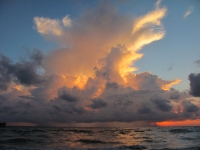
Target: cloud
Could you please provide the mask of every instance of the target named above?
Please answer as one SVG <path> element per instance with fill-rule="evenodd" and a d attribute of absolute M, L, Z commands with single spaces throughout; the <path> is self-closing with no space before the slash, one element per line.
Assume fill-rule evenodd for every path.
<path fill-rule="evenodd" d="M 60 47 L 45 55 L 36 49 L 29 53 L 28 58 L 22 60 L 14 64 L 9 58 L 2 55 L 0 61 L 0 112 L 0 118 L 8 122 L 27 122 L 39 125 L 43 125 L 63 123 L 125 122 L 142 122 L 149 125 L 153 122 L 168 120 L 179 120 L 190 119 L 190 116 L 184 114 L 199 114 L 199 110 L 195 110 L 195 106 L 189 103 L 183 103 L 189 95 L 183 93 L 171 88 L 172 84 L 177 84 L 181 81 L 179 79 L 171 80 L 165 80 L 160 77 L 149 72 L 135 73 L 137 69 L 134 63 L 144 55 L 138 52 L 145 45 L 163 38 L 165 34 L 164 27 L 160 21 L 165 17 L 167 10 L 165 7 L 160 8 L 160 0 L 156 4 L 155 9 L 148 13 L 134 19 L 130 16 L 125 14 L 121 14 L 116 7 L 109 3 L 101 2 L 93 8 L 85 9 L 77 19 L 72 19 L 67 15 L 61 19 L 53 19 L 41 17 L 35 17 L 34 20 L 38 33 L 48 39 L 55 40 Z M 193 116 L 194 120 L 198 116 Z M 41 73 L 40 69 L 44 70 Z"/>
<path fill-rule="evenodd" d="M 183 17 L 185 18 L 189 16 L 193 11 L 194 10 L 193 6 L 189 6 L 187 11 L 185 13 Z"/>
<path fill-rule="evenodd" d="M 169 90 L 172 85 L 175 84 L 179 83 L 180 81 L 180 79 L 169 81 L 163 80 L 156 75 L 153 75 L 149 72 L 142 72 L 144 73 L 136 74 L 129 74 L 126 76 L 127 82 L 128 85 L 137 90 L 162 90 L 160 89 L 165 90 Z"/>
<path fill-rule="evenodd" d="M 169 100 L 163 99 L 159 97 L 154 97 L 156 98 L 152 98 L 151 101 L 157 106 L 155 107 L 159 109 L 159 110 L 167 112 L 172 110 L 172 107 Z"/>
<path fill-rule="evenodd" d="M 150 109 L 147 105 L 149 104 L 146 104 L 144 105 L 136 111 L 138 112 L 136 113 L 141 114 L 148 114 L 152 113 L 151 107 Z"/>
<path fill-rule="evenodd" d="M 31 59 L 33 63 L 36 63 L 36 65 L 41 66 L 43 65 L 43 61 L 44 57 L 40 50 L 34 49 L 30 55 L 29 54 L 30 61 Z"/>
<path fill-rule="evenodd" d="M 46 81 L 43 75 L 41 75 L 37 74 L 37 68 L 40 63 L 42 58 L 38 58 L 43 56 L 42 55 L 39 51 L 34 51 L 32 56 L 31 54 L 30 58 L 34 61 L 27 61 L 23 60 L 19 63 L 12 63 L 10 59 L 2 55 L 0 56 L 0 60 L 1 78 L 1 85 L 2 89 L 6 90 L 7 88 L 7 84 L 11 82 L 12 81 L 16 83 L 17 83 L 28 86 L 31 85 L 37 85 Z"/>
<path fill-rule="evenodd" d="M 114 90 L 118 88 L 118 83 L 114 82 L 107 82 L 106 85 L 106 89 L 114 89 Z"/>
<path fill-rule="evenodd" d="M 78 101 L 78 97 L 72 95 L 68 92 L 67 92 L 66 88 L 62 88 L 58 90 L 58 98 L 69 102 L 74 102 Z"/>
<path fill-rule="evenodd" d="M 196 60 L 195 62 L 199 67 L 200 65 L 200 59 L 198 60 Z"/>
<path fill-rule="evenodd" d="M 181 97 L 181 95 L 179 91 L 174 89 L 175 88 L 172 88 L 170 89 L 171 93 L 169 98 L 175 100 L 179 100 Z"/>
<path fill-rule="evenodd" d="M 67 27 L 71 26 L 72 21 L 67 14 L 62 20 L 62 21 L 54 19 L 47 18 L 41 17 L 34 17 L 34 21 L 38 32 L 45 35 L 49 35 L 60 36 L 62 35 L 65 27 Z"/>
<path fill-rule="evenodd" d="M 187 112 L 191 113 L 196 112 L 200 109 L 195 105 L 189 101 L 185 101 L 181 104 L 184 106 L 184 111 Z"/>
<path fill-rule="evenodd" d="M 39 33 L 44 34 L 50 34 L 54 35 L 59 36 L 62 34 L 62 28 L 60 26 L 59 22 L 56 20 L 51 19 L 47 18 L 39 17 L 35 17 L 34 19 L 36 26 L 37 29 Z"/>
<path fill-rule="evenodd" d="M 159 40 L 163 38 L 165 34 L 165 32 L 163 29 L 162 22 L 161 24 L 161 19 L 163 19 L 165 15 L 167 10 L 165 7 L 161 8 L 158 6 L 160 2 L 161 1 L 157 1 L 156 5 L 156 9 L 141 17 L 135 20 L 132 32 L 132 34 L 140 35 L 139 36 L 136 40 L 133 36 L 133 38 L 135 42 L 132 44 L 131 45 L 131 49 L 135 50 L 139 50 L 140 49 L 145 45 L 151 43 L 151 42 Z"/>
<path fill-rule="evenodd" d="M 137 70 L 133 66 L 134 61 L 142 57 L 143 54 L 135 53 L 145 45 L 155 41 L 164 38 L 165 32 L 161 23 L 161 19 L 163 19 L 166 13 L 167 9 L 163 7 L 163 8 L 156 7 L 156 9 L 149 13 L 134 20 L 126 15 L 120 14 L 119 13 L 116 7 L 111 4 L 107 3 L 101 3 L 94 8 L 89 9 L 82 13 L 80 17 L 73 21 L 70 27 L 66 29 L 66 27 L 59 25 L 51 26 L 50 27 L 51 23 L 46 23 L 49 18 L 40 18 L 46 21 L 41 21 L 38 17 L 34 19 L 37 29 L 40 34 L 45 36 L 49 35 L 54 34 L 53 32 L 58 30 L 60 34 L 54 33 L 60 36 L 55 40 L 63 45 L 66 45 L 66 48 L 62 48 L 53 52 L 49 54 L 48 58 L 46 61 L 46 66 L 48 70 L 53 72 L 70 74 L 75 75 L 80 75 L 82 74 L 91 76 L 93 73 L 92 71 L 97 61 L 102 58 L 110 52 L 112 47 L 116 47 L 118 45 L 123 45 L 127 52 L 120 61 L 120 75 L 122 76 L 128 72 Z M 62 22 L 61 20 L 53 20 L 57 23 Z M 42 29 L 39 28 L 38 23 L 39 22 Z M 73 67 L 70 65 L 73 64 Z M 86 58 L 90 57 L 90 59 Z"/>
<path fill-rule="evenodd" d="M 191 73 L 188 78 L 190 82 L 190 92 L 189 93 L 194 96 L 196 97 L 200 97 L 200 73 L 198 74 Z"/>
<path fill-rule="evenodd" d="M 106 105 L 108 104 L 101 99 L 96 98 L 92 99 L 92 104 L 88 106 L 91 107 L 93 109 L 98 109 L 108 106 Z"/>
<path fill-rule="evenodd" d="M 72 22 L 72 21 L 67 14 L 62 20 L 62 21 L 64 25 L 64 26 L 68 27 L 66 26 L 71 26 Z"/>
<path fill-rule="evenodd" d="M 167 70 L 170 71 L 173 69 L 174 64 L 171 64 Z"/>
<path fill-rule="evenodd" d="M 7 90 L 8 86 L 8 84 L 11 80 L 11 76 L 12 75 L 8 74 L 6 67 L 7 69 L 7 64 L 11 63 L 10 62 L 10 60 L 6 57 L 4 55 L 0 55 L 0 90 Z"/>

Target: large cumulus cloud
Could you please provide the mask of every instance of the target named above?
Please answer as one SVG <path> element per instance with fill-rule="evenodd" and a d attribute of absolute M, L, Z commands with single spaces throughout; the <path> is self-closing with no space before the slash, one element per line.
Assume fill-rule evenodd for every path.
<path fill-rule="evenodd" d="M 172 85 L 180 82 L 180 80 L 164 80 L 157 76 L 149 72 L 145 72 L 137 74 L 133 72 L 137 70 L 133 63 L 144 56 L 138 51 L 145 45 L 163 38 L 165 34 L 161 21 L 165 16 L 167 9 L 164 7 L 161 8 L 157 2 L 153 11 L 134 19 L 127 15 L 119 13 L 116 7 L 111 4 L 101 2 L 96 7 L 85 11 L 76 20 L 67 15 L 61 20 L 35 16 L 34 21 L 37 31 L 45 38 L 57 41 L 61 48 L 53 50 L 45 56 L 39 50 L 35 50 L 29 54 L 28 58 L 14 64 L 8 57 L 2 55 L 0 59 L 0 118 L 8 122 L 28 122 L 40 125 L 44 125 L 60 123 L 70 123 L 119 122 L 127 122 L 142 121 L 149 125 L 153 122 L 169 120 L 182 120 L 191 118 L 196 119 L 200 116 L 199 106 L 191 100 L 187 99 L 188 95 L 171 88 Z M 198 75 L 191 75 L 192 87 L 190 92 L 194 95 L 198 95 L 196 91 L 196 79 Z"/>

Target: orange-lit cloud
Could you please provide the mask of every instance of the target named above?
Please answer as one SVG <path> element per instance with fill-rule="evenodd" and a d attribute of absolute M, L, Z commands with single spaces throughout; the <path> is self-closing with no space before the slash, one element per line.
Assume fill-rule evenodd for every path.
<path fill-rule="evenodd" d="M 114 5 L 101 3 L 94 8 L 82 12 L 81 16 L 73 20 L 67 14 L 62 20 L 39 17 L 34 17 L 35 26 L 39 34 L 48 39 L 55 40 L 60 47 L 45 55 L 38 50 L 34 50 L 26 60 L 14 63 L 4 56 L 0 56 L 0 68 L 2 71 L 2 76 L 4 80 L 0 80 L 0 98 L 2 99 L 0 109 L 5 113 L 0 113 L 0 117 L 6 121 L 11 122 L 16 116 L 12 115 L 14 111 L 20 118 L 24 118 L 23 122 L 30 122 L 36 124 L 42 125 L 50 123 L 62 124 L 75 122 L 76 123 L 111 122 L 141 122 L 146 125 L 156 121 L 158 125 L 162 120 L 174 120 L 197 119 L 200 114 L 198 103 L 188 99 L 189 95 L 171 88 L 174 84 L 178 84 L 181 80 L 180 79 L 170 80 L 164 80 L 150 72 L 146 72 L 135 74 L 135 71 L 139 69 L 135 64 L 137 60 L 141 59 L 144 54 L 138 52 L 146 45 L 163 38 L 165 34 L 165 31 L 161 21 L 166 16 L 167 8 L 160 8 L 160 1 L 158 1 L 154 10 L 144 15 L 134 19 L 124 14 L 120 14 Z M 42 68 L 43 72 L 37 73 Z M 17 122 L 22 122 L 19 118 Z"/>
<path fill-rule="evenodd" d="M 161 18 L 162 20 L 165 15 L 167 10 L 166 8 L 159 8 L 157 5 L 157 7 L 154 11 L 150 12 L 144 16 L 138 18 L 134 23 L 132 34 L 139 35 L 139 38 L 135 39 L 133 44 L 131 44 L 130 49 L 135 51 L 140 49 L 145 45 L 157 40 L 159 40 L 163 38 L 165 34 L 165 30 L 164 32 L 161 22 Z"/>
<path fill-rule="evenodd" d="M 46 66 L 48 70 L 58 73 L 65 74 L 69 74 L 77 76 L 84 75 L 88 76 L 92 76 L 93 70 L 99 60 L 107 56 L 110 52 L 110 48 L 119 45 L 124 45 L 125 50 L 121 50 L 121 56 L 117 56 L 120 60 L 116 60 L 117 66 L 115 66 L 120 75 L 124 78 L 127 73 L 135 71 L 136 69 L 133 65 L 134 61 L 140 59 L 143 55 L 136 52 L 147 44 L 163 38 L 165 34 L 161 21 L 165 15 L 167 10 L 165 7 L 159 8 L 158 3 L 155 10 L 149 13 L 134 20 L 126 16 L 118 15 L 117 9 L 109 5 L 102 4 L 93 10 L 84 13 L 82 18 L 79 20 L 75 20 L 71 24 L 71 20 L 67 15 L 62 21 L 58 20 L 46 18 L 35 17 L 35 22 L 38 32 L 43 35 L 47 36 L 53 34 L 60 36 L 58 40 L 61 44 L 66 45 L 66 48 L 62 48 L 51 53 L 46 61 Z M 60 22 L 66 23 L 70 24 L 70 27 L 66 29 L 64 26 L 61 26 Z M 102 14 L 101 7 L 105 7 L 105 12 L 103 12 L 107 14 Z M 96 22 L 98 17 L 99 23 Z M 112 54 L 113 55 L 120 55 L 118 54 Z"/>
<path fill-rule="evenodd" d="M 169 90 L 173 84 L 177 84 L 181 82 L 181 80 L 179 79 L 174 80 L 169 82 L 170 81 L 159 81 L 159 83 L 161 86 L 163 90 Z"/>

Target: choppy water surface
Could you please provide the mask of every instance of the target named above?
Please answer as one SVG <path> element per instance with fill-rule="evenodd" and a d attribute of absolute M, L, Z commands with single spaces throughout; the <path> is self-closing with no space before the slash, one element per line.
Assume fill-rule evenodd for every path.
<path fill-rule="evenodd" d="M 51 150 L 79 149 L 142 149 L 182 149 L 186 150 L 187 149 L 200 150 L 200 127 L 159 127 L 137 128 L 74 128 L 52 127 L 7 127 L 5 128 L 0 128 L 0 149 L 3 150 L 26 150 L 40 150 L 44 149 Z"/>

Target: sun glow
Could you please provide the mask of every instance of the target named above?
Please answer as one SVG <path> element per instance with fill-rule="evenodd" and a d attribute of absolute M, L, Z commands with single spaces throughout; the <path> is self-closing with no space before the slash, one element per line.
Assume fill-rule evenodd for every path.
<path fill-rule="evenodd" d="M 80 88 L 80 89 L 84 89 L 84 87 L 87 81 L 88 77 L 84 75 L 82 76 L 78 76 L 74 83 L 74 84 Z"/>
<path fill-rule="evenodd" d="M 199 126 L 200 124 L 200 119 L 196 119 L 198 120 L 191 120 L 177 121 L 170 121 L 156 122 L 156 125 L 159 126 Z"/>

